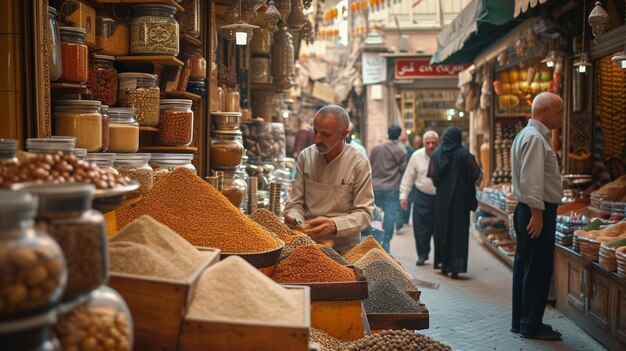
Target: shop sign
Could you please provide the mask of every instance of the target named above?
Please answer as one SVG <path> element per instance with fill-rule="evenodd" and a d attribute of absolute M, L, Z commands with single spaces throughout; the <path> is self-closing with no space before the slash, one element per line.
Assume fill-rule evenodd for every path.
<path fill-rule="evenodd" d="M 379 53 L 363 52 L 362 57 L 362 79 L 364 85 L 375 84 L 383 82 L 386 80 L 387 72 L 387 61 L 385 57 L 381 57 Z"/>
<path fill-rule="evenodd" d="M 395 59 L 395 79 L 446 78 L 457 78 L 458 73 L 470 66 L 466 64 L 452 65 L 430 65 L 430 58 L 414 58 L 412 59 Z"/>
<path fill-rule="evenodd" d="M 335 89 L 331 85 L 319 82 L 315 82 L 314 85 L 312 95 L 316 98 L 323 101 L 330 103 L 334 103 Z"/>

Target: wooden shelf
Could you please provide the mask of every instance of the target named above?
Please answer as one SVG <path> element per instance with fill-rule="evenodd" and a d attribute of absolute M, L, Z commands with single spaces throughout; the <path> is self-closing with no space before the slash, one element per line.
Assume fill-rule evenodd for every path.
<path fill-rule="evenodd" d="M 171 152 L 190 153 L 194 153 L 198 151 L 197 147 L 191 146 L 140 146 L 140 151 L 151 152 Z"/>
<path fill-rule="evenodd" d="M 502 210 L 482 201 L 478 200 L 478 204 L 480 208 L 500 218 L 505 220 L 507 224 L 508 223 L 509 217 L 510 214 L 507 212 Z"/>
<path fill-rule="evenodd" d="M 149 64 L 167 66 L 184 66 L 183 62 L 174 56 L 164 55 L 150 55 L 142 56 L 138 55 L 136 56 L 117 56 L 116 60 L 121 62 L 125 64 Z"/>
<path fill-rule="evenodd" d="M 181 33 L 180 36 L 180 40 L 181 44 L 186 44 L 197 48 L 201 48 L 202 46 L 202 42 L 197 38 L 190 35 L 186 33 Z"/>
<path fill-rule="evenodd" d="M 184 12 L 184 8 L 180 5 L 174 0 L 94 0 L 98 3 L 103 4 L 109 3 L 126 4 L 140 4 L 144 3 L 153 4 L 163 4 L 175 7 L 178 12 Z"/>
<path fill-rule="evenodd" d="M 51 85 L 51 89 L 57 91 L 67 92 L 69 93 L 73 92 L 83 94 L 88 92 L 88 87 L 84 84 L 67 83 L 61 82 L 52 82 Z"/>
<path fill-rule="evenodd" d="M 264 83 L 251 83 L 249 87 L 253 90 L 262 90 L 278 92 L 286 92 L 288 91 L 292 88 L 288 86 L 277 86 L 272 84 Z"/>
<path fill-rule="evenodd" d="M 140 132 L 158 132 L 159 129 L 155 127 L 144 126 L 140 126 L 139 128 Z"/>
<path fill-rule="evenodd" d="M 189 99 L 195 102 L 195 101 L 199 101 L 202 97 L 200 95 L 184 91 L 173 91 L 169 92 L 162 92 L 162 94 L 161 95 L 167 97 L 165 98 L 174 99 Z"/>
<path fill-rule="evenodd" d="M 514 261 L 514 256 L 507 255 L 500 250 L 497 246 L 493 244 L 481 230 L 471 229 L 477 231 L 483 244 L 491 251 L 502 261 L 506 264 L 512 269 Z"/>

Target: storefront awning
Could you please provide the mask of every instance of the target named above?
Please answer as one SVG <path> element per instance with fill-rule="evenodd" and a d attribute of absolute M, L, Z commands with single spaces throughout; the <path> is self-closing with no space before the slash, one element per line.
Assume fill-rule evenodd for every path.
<path fill-rule="evenodd" d="M 452 23 L 444 28 L 437 37 L 437 52 L 432 56 L 431 64 L 450 64 L 471 63 L 477 54 L 507 32 L 513 25 L 514 2 L 498 0 L 472 0 L 463 10 Z"/>
<path fill-rule="evenodd" d="M 518 17 L 520 14 L 524 13 L 530 9 L 531 8 L 533 8 L 539 4 L 543 4 L 547 2 L 549 0 L 515 0 L 514 18 Z"/>

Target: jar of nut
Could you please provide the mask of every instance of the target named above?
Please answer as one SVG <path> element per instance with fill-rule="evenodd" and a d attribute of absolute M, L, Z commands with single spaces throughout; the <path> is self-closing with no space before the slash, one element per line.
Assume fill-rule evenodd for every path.
<path fill-rule="evenodd" d="M 60 135 L 71 136 L 76 137 L 76 143 L 75 147 L 84 148 L 91 152 L 99 151 L 102 146 L 102 118 L 100 112 L 101 101 L 91 100 L 58 100 L 54 109 L 53 120 L 54 118 L 55 134 Z"/>
<path fill-rule="evenodd" d="M 0 166 L 11 164 L 18 164 L 18 160 L 16 156 L 18 145 L 18 141 L 13 139 L 0 139 Z"/>
<path fill-rule="evenodd" d="M 114 167 L 114 161 L 116 157 L 116 153 L 88 153 L 86 159 L 87 162 L 94 164 L 100 169 L 111 172 L 115 174 L 120 174 Z"/>
<path fill-rule="evenodd" d="M 39 207 L 36 221 L 38 226 L 45 229 L 57 242 L 61 247 L 67 263 L 68 273 L 67 286 L 63 295 L 63 301 L 69 301 L 89 293 L 105 283 L 108 277 L 108 263 L 106 233 L 103 214 L 92 209 L 92 203 L 95 193 L 95 186 L 90 184 L 67 184 L 40 184 L 26 187 L 25 190 L 37 196 L 39 200 Z"/>
<path fill-rule="evenodd" d="M 84 43 L 86 31 L 84 29 L 71 27 L 60 27 L 59 29 L 61 41 L 62 63 L 62 70 L 61 81 L 81 84 L 87 82 L 88 78 L 88 48 Z"/>
<path fill-rule="evenodd" d="M 132 350 L 134 336 L 132 318 L 128 307 L 121 296 L 114 290 L 106 286 L 102 286 L 90 294 L 84 299 L 80 299 L 60 306 L 58 320 L 52 329 L 53 333 L 59 340 L 63 350 L 96 350 L 119 351 L 128 351 Z"/>
<path fill-rule="evenodd" d="M 59 152 L 66 154 L 71 154 L 75 148 L 76 138 L 74 137 L 69 137 L 61 138 L 57 137 L 55 138 L 30 138 L 26 140 L 26 148 L 28 152 L 42 154 L 53 154 Z"/>
<path fill-rule="evenodd" d="M 137 151 L 139 147 L 139 125 L 135 119 L 135 110 L 132 108 L 109 108 L 108 112 L 109 120 L 109 146 L 108 151 L 113 152 L 120 152 L 133 153 Z"/>
<path fill-rule="evenodd" d="M 112 106 L 117 103 L 118 93 L 117 72 L 113 65 L 115 58 L 114 56 L 104 55 L 93 55 L 92 63 L 89 67 L 89 75 L 88 88 L 92 91 L 94 100 L 99 100 L 103 104 Z"/>
<path fill-rule="evenodd" d="M 44 312 L 60 300 L 67 281 L 66 264 L 60 246 L 43 231 L 34 229 L 34 220 L 37 210 L 37 199 L 26 192 L 0 191 L 0 278 L 0 320 L 8 318 L 18 318 Z"/>
<path fill-rule="evenodd" d="M 120 174 L 136 181 L 140 184 L 139 188 L 135 191 L 129 194 L 128 197 L 135 197 L 147 194 L 151 189 L 153 185 L 153 171 L 149 164 L 151 154 L 147 153 L 137 153 L 133 154 L 116 154 L 116 158 L 114 162 L 114 166 Z"/>
<path fill-rule="evenodd" d="M 174 169 L 182 167 L 191 170 L 194 174 L 198 174 L 195 166 L 191 163 L 193 159 L 193 154 L 181 154 L 159 153 L 151 153 L 150 165 L 153 170 L 153 178 L 155 183 L 165 175 L 169 173 Z"/>
<path fill-rule="evenodd" d="M 212 131 L 209 149 L 211 168 L 217 170 L 226 170 L 235 171 L 240 166 L 244 150 L 242 141 L 241 132 L 237 131 Z"/>
<path fill-rule="evenodd" d="M 159 141 L 162 145 L 179 146 L 186 146 L 192 143 L 193 129 L 193 113 L 191 109 L 192 104 L 192 100 L 184 99 L 163 99 L 160 106 L 159 129 L 158 137 Z"/>
<path fill-rule="evenodd" d="M 247 183 L 244 177 L 244 171 L 240 170 L 235 171 L 223 171 L 222 193 L 234 206 L 240 209 L 243 209 L 244 199 L 247 192 Z"/>
<path fill-rule="evenodd" d="M 157 75 L 142 73 L 120 73 L 118 76 L 119 80 L 118 101 L 120 106 L 127 107 L 133 107 L 136 111 L 136 118 L 139 125 L 144 126 L 157 127 L 159 120 L 160 90 L 156 83 L 157 79 Z"/>
<path fill-rule="evenodd" d="M 59 341 L 54 337 L 49 334 L 50 329 L 56 323 L 58 314 L 56 308 L 50 309 L 43 313 L 22 318 L 3 321 L 0 322 L 0 345 L 2 345 L 2 350 L 13 350 L 62 351 Z"/>

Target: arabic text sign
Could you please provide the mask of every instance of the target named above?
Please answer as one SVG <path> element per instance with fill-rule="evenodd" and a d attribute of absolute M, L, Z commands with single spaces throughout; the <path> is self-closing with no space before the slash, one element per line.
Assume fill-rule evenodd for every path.
<path fill-rule="evenodd" d="M 433 78 L 457 78 L 458 73 L 470 66 L 466 64 L 452 65 L 430 65 L 430 58 L 413 58 L 411 59 L 395 59 L 395 78 L 398 79 Z"/>
<path fill-rule="evenodd" d="M 387 61 L 385 57 L 381 57 L 379 53 L 372 53 L 364 52 L 362 55 L 362 77 L 364 85 L 375 84 L 380 83 L 386 81 L 387 69 Z"/>

